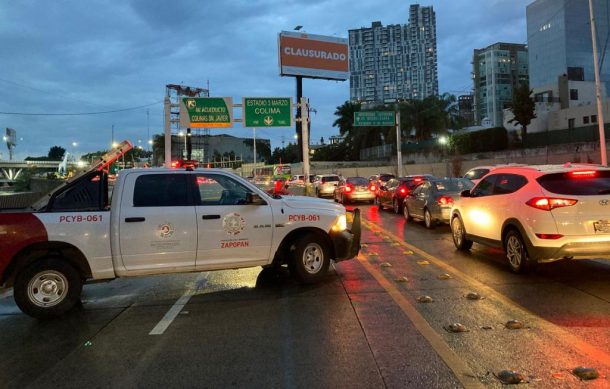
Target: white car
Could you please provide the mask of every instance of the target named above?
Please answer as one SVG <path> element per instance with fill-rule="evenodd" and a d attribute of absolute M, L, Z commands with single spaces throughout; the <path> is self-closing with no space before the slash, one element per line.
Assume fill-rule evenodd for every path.
<path fill-rule="evenodd" d="M 479 182 L 481 178 L 491 171 L 491 170 L 495 168 L 494 166 L 479 166 L 469 170 L 463 177 L 469 179 L 475 184 Z"/>
<path fill-rule="evenodd" d="M 523 272 L 540 262 L 549 262 L 564 258 L 593 258 L 610 256 L 610 169 L 597 165 L 568 163 L 563 165 L 517 166 L 496 168 L 488 174 L 471 190 L 463 192 L 452 208 L 450 222 L 454 244 L 459 250 L 469 250 L 474 242 L 504 248 L 511 269 L 516 272 Z"/>
<path fill-rule="evenodd" d="M 319 178 L 317 176 L 314 183 L 315 193 L 316 197 L 325 197 L 323 196 L 332 197 L 334 194 L 335 188 L 337 187 L 340 180 L 340 176 L 333 174 L 327 175 L 320 175 Z"/>

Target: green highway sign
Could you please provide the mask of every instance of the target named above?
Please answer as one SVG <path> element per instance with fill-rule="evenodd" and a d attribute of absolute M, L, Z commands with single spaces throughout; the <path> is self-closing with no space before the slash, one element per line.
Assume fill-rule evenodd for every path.
<path fill-rule="evenodd" d="M 243 119 L 244 127 L 292 127 L 292 98 L 276 97 L 265 98 L 251 97 L 246 97 L 242 99 Z"/>
<path fill-rule="evenodd" d="M 188 97 L 183 97 L 180 102 L 180 128 L 205 128 L 232 127 L 232 112 L 233 106 L 231 97 L 198 97 L 194 98 Z"/>
<path fill-rule="evenodd" d="M 354 112 L 354 126 L 395 126 L 395 112 L 391 111 L 364 111 L 362 112 Z"/>

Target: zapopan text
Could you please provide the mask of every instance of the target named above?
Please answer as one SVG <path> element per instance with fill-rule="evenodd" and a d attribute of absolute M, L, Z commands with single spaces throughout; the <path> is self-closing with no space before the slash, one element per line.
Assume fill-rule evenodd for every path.
<path fill-rule="evenodd" d="M 103 220 L 103 215 L 63 215 L 59 217 L 59 222 L 62 223 L 81 223 L 85 222 L 89 223 L 100 222 Z"/>

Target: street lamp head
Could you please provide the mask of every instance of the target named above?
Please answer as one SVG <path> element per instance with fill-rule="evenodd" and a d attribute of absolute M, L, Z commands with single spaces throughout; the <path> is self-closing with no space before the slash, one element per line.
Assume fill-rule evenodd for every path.
<path fill-rule="evenodd" d="M 184 137 L 184 132 L 183 131 L 179 131 L 178 134 L 178 136 L 182 137 L 183 135 Z"/>
<path fill-rule="evenodd" d="M 148 142 L 149 145 L 152 145 L 153 144 L 153 140 L 151 139 L 149 139 Z"/>
<path fill-rule="evenodd" d="M 438 142 L 442 145 L 446 145 L 448 142 L 448 140 L 446 136 L 441 136 L 440 138 L 439 136 Z"/>
<path fill-rule="evenodd" d="M 120 145 L 116 142 L 113 142 L 112 145 L 113 148 L 116 148 Z"/>
<path fill-rule="evenodd" d="M 75 147 L 77 147 L 78 146 L 78 142 L 72 142 L 72 146 Z"/>

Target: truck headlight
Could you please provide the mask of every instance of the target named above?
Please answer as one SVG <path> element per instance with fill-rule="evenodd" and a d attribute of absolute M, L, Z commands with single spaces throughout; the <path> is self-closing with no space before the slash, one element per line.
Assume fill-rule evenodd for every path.
<path fill-rule="evenodd" d="M 344 214 L 339 216 L 338 216 L 334 224 L 331 229 L 335 232 L 339 232 L 344 231 L 347 227 L 347 222 L 346 215 Z"/>

